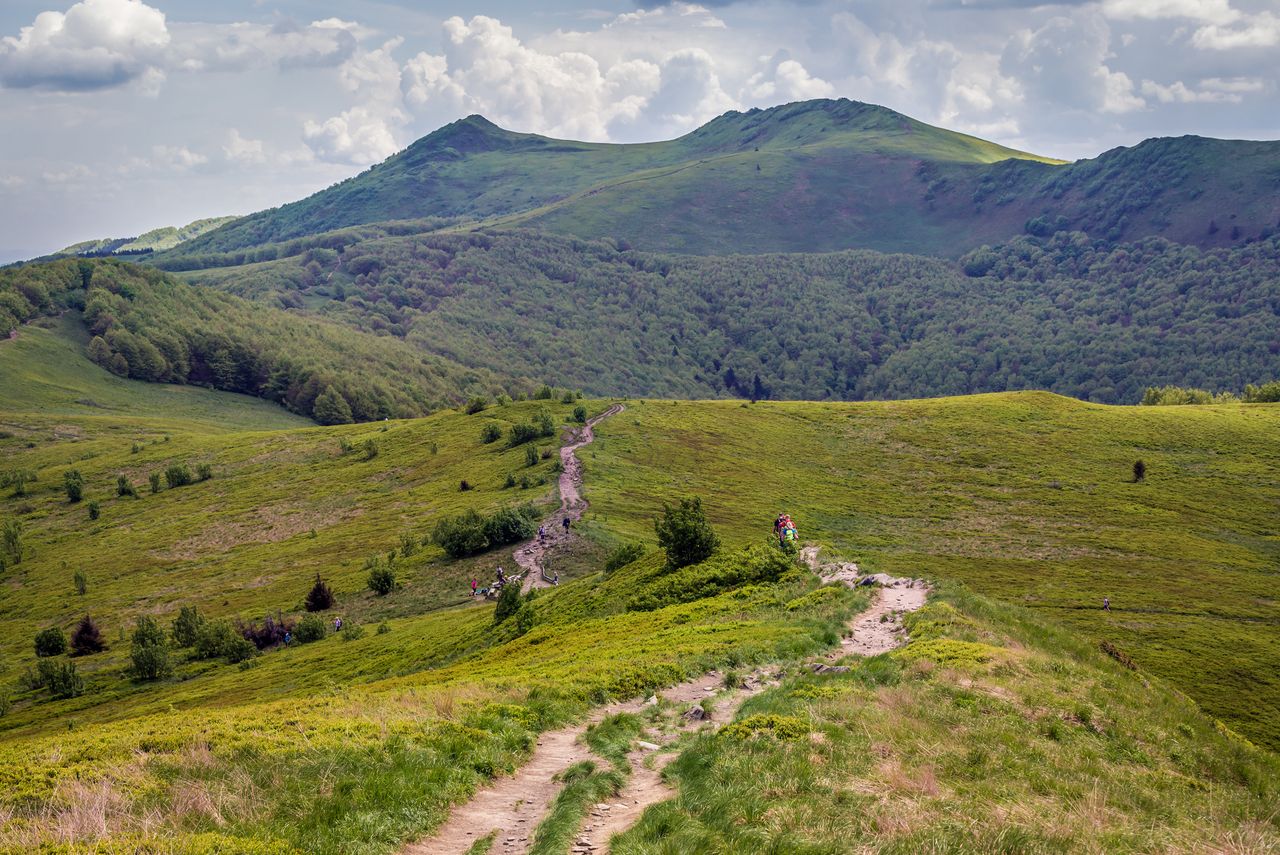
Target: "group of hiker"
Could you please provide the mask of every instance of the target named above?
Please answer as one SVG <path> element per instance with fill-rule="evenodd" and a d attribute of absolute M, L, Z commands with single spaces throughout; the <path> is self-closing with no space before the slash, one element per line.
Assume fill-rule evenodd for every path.
<path fill-rule="evenodd" d="M 784 549 L 794 548 L 798 541 L 798 533 L 790 514 L 780 513 L 776 519 L 774 525 L 774 535 L 778 539 L 780 547 Z"/>

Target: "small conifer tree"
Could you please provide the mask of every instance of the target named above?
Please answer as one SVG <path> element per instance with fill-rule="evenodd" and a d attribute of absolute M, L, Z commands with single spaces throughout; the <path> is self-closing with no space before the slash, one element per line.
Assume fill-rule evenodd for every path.
<path fill-rule="evenodd" d="M 334 597 L 330 588 L 321 578 L 318 573 L 314 584 L 308 593 L 305 600 L 306 611 L 313 612 L 323 611 L 332 608 L 334 601 Z"/>
<path fill-rule="evenodd" d="M 83 656 L 101 652 L 108 648 L 99 626 L 87 613 L 78 623 L 71 636 L 71 648 L 73 656 Z"/>

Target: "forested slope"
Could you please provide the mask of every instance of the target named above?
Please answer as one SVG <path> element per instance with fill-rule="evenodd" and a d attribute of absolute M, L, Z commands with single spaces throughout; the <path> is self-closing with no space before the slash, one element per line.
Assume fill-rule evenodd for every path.
<path fill-rule="evenodd" d="M 394 336 L 434 354 L 501 374 L 519 370 L 599 394 L 812 399 L 901 398 L 1039 387 L 1100 402 L 1136 403 L 1147 386 L 1169 383 L 1231 390 L 1280 376 L 1280 238 L 1231 250 L 1204 251 L 1156 239 L 1115 247 L 1074 232 L 1024 238 L 968 254 L 959 265 L 917 256 L 855 252 L 701 258 L 624 250 L 613 241 L 583 241 L 530 232 L 398 235 L 368 227 L 316 238 L 326 246 L 281 246 L 298 254 L 275 261 L 186 273 L 195 282 Z"/>

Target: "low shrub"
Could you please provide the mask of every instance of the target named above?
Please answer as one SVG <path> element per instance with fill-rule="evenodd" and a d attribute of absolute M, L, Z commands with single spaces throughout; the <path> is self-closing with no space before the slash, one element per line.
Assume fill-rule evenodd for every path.
<path fill-rule="evenodd" d="M 470 399 L 466 405 L 465 410 L 466 414 L 476 414 L 482 412 L 488 405 L 488 401 L 485 397 L 477 396 Z"/>
<path fill-rule="evenodd" d="M 294 623 L 278 614 L 274 617 L 269 615 L 265 616 L 261 624 L 250 622 L 237 624 L 237 629 L 242 637 L 251 642 L 256 650 L 263 650 L 283 644 L 286 635 L 294 630 Z"/>
<path fill-rule="evenodd" d="M 585 406 L 579 405 L 574 408 L 572 413 L 572 417 L 574 421 L 580 424 L 584 424 L 587 420 L 587 412 Z"/>
<path fill-rule="evenodd" d="M 166 483 L 170 489 L 188 485 L 193 482 L 193 477 L 189 469 L 184 464 L 173 464 L 166 468 L 164 475 Z"/>
<path fill-rule="evenodd" d="M 149 474 L 148 479 L 150 490 L 150 492 L 154 494 L 159 492 L 161 488 L 161 475 L 157 471 Z"/>
<path fill-rule="evenodd" d="M 212 466 L 207 463 L 202 463 L 197 466 L 196 476 L 197 480 L 202 482 L 209 480 L 213 477 Z"/>
<path fill-rule="evenodd" d="M 88 515 L 90 520 L 97 520 L 100 516 L 100 504 L 96 501 L 90 501 L 87 506 Z"/>
<path fill-rule="evenodd" d="M 627 543 L 619 546 L 612 551 L 606 560 L 603 568 L 606 573 L 612 572 L 643 557 L 646 553 L 645 547 L 639 543 Z"/>
<path fill-rule="evenodd" d="M 117 482 L 116 493 L 118 497 L 137 497 L 136 490 L 125 475 L 118 475 Z"/>
<path fill-rule="evenodd" d="M 232 665 L 248 659 L 257 653 L 255 645 L 240 633 L 226 619 L 204 623 L 200 628 L 195 643 L 195 654 L 197 658 L 204 659 L 222 658 Z"/>
<path fill-rule="evenodd" d="M 61 628 L 55 627 L 49 627 L 36 634 L 34 641 L 35 653 L 37 657 L 47 657 L 60 655 L 66 652 L 68 648 L 67 637 Z"/>
<path fill-rule="evenodd" d="M 389 562 L 379 562 L 371 568 L 368 577 L 368 586 L 371 591 L 380 596 L 384 596 L 395 590 L 396 582 L 395 574 Z"/>
<path fill-rule="evenodd" d="M 481 429 L 481 442 L 484 444 L 491 444 L 501 438 L 502 432 L 500 427 L 497 423 L 489 422 Z"/>
<path fill-rule="evenodd" d="M 298 623 L 294 632 L 294 638 L 300 643 L 310 643 L 324 639 L 327 633 L 327 628 L 324 619 L 317 615 L 310 614 L 303 617 Z"/>
<path fill-rule="evenodd" d="M 54 698 L 63 699 L 78 697 L 84 693 L 85 685 L 74 664 L 68 661 L 62 662 L 55 662 L 47 659 L 39 662 L 37 668 L 37 679 L 42 687 L 47 687 Z"/>
<path fill-rule="evenodd" d="M 83 493 L 84 479 L 81 473 L 77 470 L 72 469 L 65 472 L 63 478 L 65 491 L 69 502 L 74 503 L 81 501 Z"/>
<path fill-rule="evenodd" d="M 157 680 L 167 676 L 173 671 L 169 657 L 168 638 L 153 617 L 143 616 L 138 619 L 131 640 L 131 657 L 132 673 L 136 679 L 147 681 Z"/>
<path fill-rule="evenodd" d="M 681 499 L 678 506 L 674 507 L 664 503 L 662 516 L 653 521 L 659 544 L 666 551 L 668 569 L 676 569 L 705 560 L 719 547 L 719 539 L 712 528 L 703 510 L 700 497 Z"/>
<path fill-rule="evenodd" d="M 749 716 L 725 726 L 716 734 L 722 739 L 744 741 L 762 738 L 770 738 L 782 741 L 805 738 L 810 730 L 809 725 L 798 717 L 774 714 L 759 714 Z"/>

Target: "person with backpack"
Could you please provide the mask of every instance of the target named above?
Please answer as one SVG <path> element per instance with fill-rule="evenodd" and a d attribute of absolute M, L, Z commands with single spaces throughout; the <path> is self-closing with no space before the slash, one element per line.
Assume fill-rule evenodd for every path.
<path fill-rule="evenodd" d="M 478 584 L 478 579 L 474 577 L 471 581 L 471 594 L 473 598 L 476 596 Z"/>
<path fill-rule="evenodd" d="M 569 530 L 571 522 L 568 516 L 563 519 L 562 523 L 564 531 L 567 534 Z"/>

